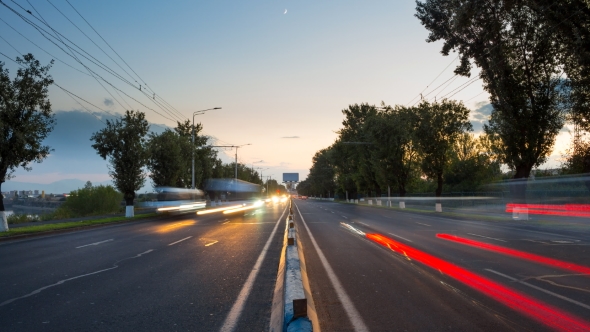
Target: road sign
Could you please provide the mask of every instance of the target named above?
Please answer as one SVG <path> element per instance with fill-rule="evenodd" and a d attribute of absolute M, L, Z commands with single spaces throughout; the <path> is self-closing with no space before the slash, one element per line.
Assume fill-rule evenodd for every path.
<path fill-rule="evenodd" d="M 299 174 L 297 173 L 283 173 L 283 182 L 299 182 Z"/>

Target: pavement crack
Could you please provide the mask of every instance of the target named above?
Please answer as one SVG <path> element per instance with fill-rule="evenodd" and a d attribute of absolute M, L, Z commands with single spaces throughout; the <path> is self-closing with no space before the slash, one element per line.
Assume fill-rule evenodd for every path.
<path fill-rule="evenodd" d="M 0 307 L 11 303 L 20 299 L 23 299 L 39 293 L 49 288 L 63 284 L 68 281 L 69 281 L 92 275 L 98 274 L 106 271 L 113 270 L 119 267 L 118 264 L 124 261 L 140 257 L 144 255 L 153 251 L 155 251 L 151 249 L 137 255 L 119 260 L 114 263 L 112 267 L 81 275 L 61 280 L 53 284 L 45 286 L 35 290 L 30 293 L 23 296 L 7 300 L 1 303 L 0 302 Z"/>

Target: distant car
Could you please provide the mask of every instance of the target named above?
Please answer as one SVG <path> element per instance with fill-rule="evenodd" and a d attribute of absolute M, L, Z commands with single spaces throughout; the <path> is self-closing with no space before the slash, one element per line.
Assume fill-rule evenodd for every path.
<path fill-rule="evenodd" d="M 305 200 L 309 199 L 308 198 L 307 196 L 300 196 L 300 199 Z"/>

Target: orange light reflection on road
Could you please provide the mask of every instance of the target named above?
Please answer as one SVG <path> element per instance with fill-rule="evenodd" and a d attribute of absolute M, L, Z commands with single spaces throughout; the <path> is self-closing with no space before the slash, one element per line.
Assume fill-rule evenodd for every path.
<path fill-rule="evenodd" d="M 590 217 L 590 205 L 586 204 L 568 204 L 562 205 L 540 204 L 506 204 L 506 212 L 512 213 L 515 212 L 522 212 L 526 211 L 528 214 L 549 215 L 557 216 L 578 217 Z"/>
<path fill-rule="evenodd" d="M 234 205 L 232 206 L 222 207 L 213 209 L 209 209 L 197 212 L 197 215 L 202 215 L 207 214 L 224 211 L 226 210 L 239 208 L 243 206 L 241 205 Z"/>
<path fill-rule="evenodd" d="M 158 227 L 157 232 L 160 233 L 165 233 L 177 230 L 184 227 L 195 225 L 197 223 L 194 221 L 186 221 L 184 222 L 179 222 L 167 225 L 162 225 Z"/>
<path fill-rule="evenodd" d="M 590 274 L 590 268 L 572 263 L 546 257 L 525 252 L 500 246 L 455 236 L 447 234 L 437 234 L 436 236 L 439 238 L 474 247 L 510 256 L 519 258 L 550 266 L 585 274 Z"/>
<path fill-rule="evenodd" d="M 580 331 L 586 331 L 590 330 L 590 324 L 578 318 L 560 310 L 544 304 L 483 277 L 448 262 L 386 237 L 379 234 L 371 233 L 373 234 L 365 234 L 367 238 L 394 251 L 402 254 L 429 267 L 437 270 L 450 276 L 472 288 L 502 303 L 507 306 L 543 323 L 559 330 Z"/>

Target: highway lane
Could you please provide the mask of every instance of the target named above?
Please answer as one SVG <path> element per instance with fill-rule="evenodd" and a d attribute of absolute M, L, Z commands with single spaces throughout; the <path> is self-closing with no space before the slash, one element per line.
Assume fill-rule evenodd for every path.
<path fill-rule="evenodd" d="M 573 229 L 504 223 L 465 221 L 400 212 L 392 210 L 324 202 L 303 201 L 295 200 L 301 214 L 296 213 L 296 222 L 303 245 L 312 292 L 323 330 L 358 330 L 364 327 L 370 330 L 404 329 L 409 330 L 542 330 L 548 327 L 523 309 L 510 307 L 465 280 L 461 281 L 445 271 L 432 266 L 436 259 L 451 263 L 491 282 L 523 294 L 545 309 L 558 308 L 574 318 L 581 318 L 581 325 L 590 326 L 583 318 L 590 315 L 590 285 L 588 274 L 582 274 L 440 238 L 436 234 L 449 234 L 481 243 L 495 245 L 578 264 L 584 267 L 590 267 L 588 253 L 590 238 L 588 228 L 580 226 Z M 381 234 L 394 241 L 392 245 L 407 246 L 406 257 L 360 235 L 354 229 L 360 232 Z M 341 291 L 350 299 L 351 305 L 358 313 L 358 318 L 354 317 L 330 277 L 330 268 L 341 285 Z M 301 217 L 304 219 L 320 250 L 315 248 Z M 432 255 L 422 262 L 420 255 Z M 320 259 L 322 253 L 328 266 Z M 361 320 L 355 326 L 354 320 Z"/>
<path fill-rule="evenodd" d="M 268 325 L 284 224 L 285 206 L 271 206 L 254 211 L 250 211 L 244 216 L 228 216 L 217 214 L 198 216 L 193 214 L 110 226 L 25 240 L 0 243 L 0 319 L 3 329 L 14 331 L 49 330 L 148 330 L 218 331 L 224 326 L 233 326 L 235 330 L 267 330 Z M 243 289 L 248 279 L 250 283 L 248 289 Z M 253 270 L 258 261 L 260 267 Z"/>

